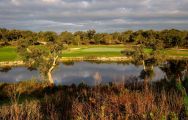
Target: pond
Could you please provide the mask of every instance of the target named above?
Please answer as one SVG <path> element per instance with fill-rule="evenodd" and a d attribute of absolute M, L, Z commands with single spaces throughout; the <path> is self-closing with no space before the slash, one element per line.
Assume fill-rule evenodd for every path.
<path fill-rule="evenodd" d="M 88 85 L 104 84 L 112 82 L 115 83 L 123 82 L 131 80 L 143 80 L 139 77 L 143 68 L 141 65 L 137 66 L 133 64 L 129 63 L 131 64 L 125 63 L 127 64 L 119 63 L 102 63 L 82 62 L 74 62 L 73 64 L 69 64 L 69 65 L 61 63 L 54 71 L 53 73 L 53 77 L 56 85 L 67 85 L 84 83 Z M 29 69 L 26 67 L 21 66 L 19 67 L 5 68 L 1 68 L 0 71 L 0 82 L 12 83 L 17 82 L 24 81 L 32 79 L 40 79 L 40 76 L 38 71 L 34 69 Z M 167 75 L 158 67 L 154 67 L 154 75 L 152 76 L 152 80 L 155 81 L 159 80 L 165 77 Z"/>
<path fill-rule="evenodd" d="M 143 70 L 143 66 L 141 65 L 136 65 L 129 63 L 103 63 L 81 62 L 73 62 L 72 64 L 68 64 L 62 63 L 54 70 L 53 75 L 54 80 L 56 85 L 69 85 L 73 84 L 77 85 L 81 83 L 83 83 L 92 86 L 98 84 L 116 83 L 136 81 L 141 81 L 144 79 L 140 77 L 141 75 Z M 27 67 L 19 66 L 21 67 L 4 68 L 0 68 L 0 82 L 7 83 L 12 83 L 34 79 L 41 80 L 40 75 L 38 71 L 34 69 L 28 69 Z M 166 64 L 162 66 L 164 67 L 157 67 L 159 66 L 154 67 L 154 71 L 151 77 L 151 81 L 158 81 L 164 78 L 171 78 L 172 76 L 176 76 L 176 74 L 181 74 L 186 71 L 184 63 L 186 62 L 178 61 L 170 61 Z"/>

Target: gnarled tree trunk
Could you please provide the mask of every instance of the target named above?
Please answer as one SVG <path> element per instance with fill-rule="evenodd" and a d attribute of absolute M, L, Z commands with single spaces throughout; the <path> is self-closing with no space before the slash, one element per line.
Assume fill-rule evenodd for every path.
<path fill-rule="evenodd" d="M 51 84 L 53 85 L 54 84 L 54 80 L 52 76 L 52 72 L 56 65 L 56 62 L 58 58 L 58 56 L 55 56 L 53 59 L 53 63 L 49 70 L 48 71 L 47 76 L 50 83 Z"/>

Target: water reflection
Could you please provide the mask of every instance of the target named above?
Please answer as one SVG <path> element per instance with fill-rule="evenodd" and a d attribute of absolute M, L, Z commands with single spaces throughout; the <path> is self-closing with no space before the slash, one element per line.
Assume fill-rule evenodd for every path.
<path fill-rule="evenodd" d="M 28 80 L 34 78 L 35 78 L 39 79 L 40 77 L 38 71 L 34 70 L 30 71 L 28 68 L 24 67 L 12 67 L 9 71 L 3 72 L 0 71 L 0 82 L 12 83 L 15 82 L 23 81 Z"/>
<path fill-rule="evenodd" d="M 178 79 L 183 80 L 184 77 L 186 76 L 187 72 L 186 72 L 188 68 L 188 61 L 178 60 L 173 60 L 169 61 L 160 68 L 166 73 L 167 80 L 171 80 L 175 79 L 174 80 Z"/>
<path fill-rule="evenodd" d="M 160 68 L 166 73 L 166 79 L 165 79 L 168 83 L 169 84 L 172 86 L 176 86 L 176 85 L 181 83 L 185 88 L 188 93 L 188 61 L 178 60 L 180 61 L 174 60 L 170 60 L 172 61 L 169 61 Z"/>
<path fill-rule="evenodd" d="M 98 64 L 100 63 L 79 62 L 76 62 L 67 65 L 65 64 L 60 64 L 56 69 L 53 74 L 54 79 L 56 84 L 68 85 L 75 84 L 77 85 L 83 82 L 84 83 L 90 85 L 103 84 L 111 82 L 121 82 L 125 81 L 132 80 L 131 78 L 137 78 L 138 80 L 142 79 L 139 77 L 144 67 L 140 66 L 136 66 L 132 64 L 128 64 L 110 63 L 104 63 Z M 28 80 L 32 78 L 40 79 L 40 76 L 38 72 L 34 69 L 28 69 L 24 67 L 14 67 L 5 73 L 5 72 L 0 71 L 0 82 L 8 82 L 8 83 L 12 82 L 16 82 L 26 80 Z M 165 77 L 165 73 L 158 67 L 154 67 L 154 73 L 151 79 L 155 81 L 159 80 Z"/>
<path fill-rule="evenodd" d="M 9 71 L 10 69 L 11 71 L 11 67 L 2 67 L 4 68 L 0 68 L 0 72 L 5 72 L 5 73 Z"/>

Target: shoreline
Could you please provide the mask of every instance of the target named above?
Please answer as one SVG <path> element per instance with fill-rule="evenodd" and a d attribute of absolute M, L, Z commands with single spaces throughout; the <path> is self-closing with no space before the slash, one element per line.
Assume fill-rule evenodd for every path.
<path fill-rule="evenodd" d="M 111 62 L 109 61 L 114 62 L 118 62 L 129 61 L 132 59 L 128 57 L 123 56 L 125 57 L 63 57 L 59 60 L 62 62 L 75 61 L 99 61 L 103 62 L 107 61 Z"/>
<path fill-rule="evenodd" d="M 17 66 L 24 66 L 26 64 L 22 61 L 4 61 L 0 62 L 0 67 L 4 67 Z"/>
<path fill-rule="evenodd" d="M 89 61 L 104 62 L 128 62 L 132 60 L 130 57 L 125 57 L 126 56 L 122 57 L 63 57 L 58 61 L 63 62 L 70 62 L 77 61 L 75 62 L 82 61 Z M 0 62 L 0 67 L 4 67 L 17 66 L 23 66 L 26 64 L 22 61 L 4 61 Z M 182 57 L 170 56 L 166 59 L 169 60 L 188 60 L 188 57 Z"/>
<path fill-rule="evenodd" d="M 91 58 L 87 57 L 63 57 L 58 61 L 61 62 L 67 62 L 71 61 L 69 62 L 76 61 L 92 61 L 107 62 L 124 62 L 131 61 L 131 58 L 125 57 L 95 57 Z M 0 67 L 4 67 L 15 66 L 23 66 L 26 64 L 22 61 L 4 61 L 0 62 Z"/>

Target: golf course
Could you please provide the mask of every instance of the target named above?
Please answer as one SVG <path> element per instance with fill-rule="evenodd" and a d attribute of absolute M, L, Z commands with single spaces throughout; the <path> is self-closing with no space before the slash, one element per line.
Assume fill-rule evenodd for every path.
<path fill-rule="evenodd" d="M 131 49 L 131 47 L 130 46 L 122 45 L 93 45 L 85 46 L 87 45 L 82 45 L 80 46 L 69 46 L 66 50 L 62 50 L 62 55 L 60 56 L 64 58 L 68 58 L 87 57 L 121 57 L 126 56 L 120 52 L 126 49 Z M 17 52 L 17 48 L 12 46 L 7 46 L 5 47 L 1 47 L 0 50 L 0 60 L 1 62 L 6 61 L 14 61 L 21 60 L 21 58 L 18 54 Z M 170 48 L 172 49 L 167 49 L 161 50 L 161 53 L 164 54 L 168 57 L 179 58 L 188 58 L 188 49 L 184 49 Z M 147 52 L 151 52 L 151 49 L 145 48 L 144 50 L 147 54 Z"/>
<path fill-rule="evenodd" d="M 0 120 L 188 120 L 188 6 L 188 0 L 84 0 L 0 0 Z"/>

